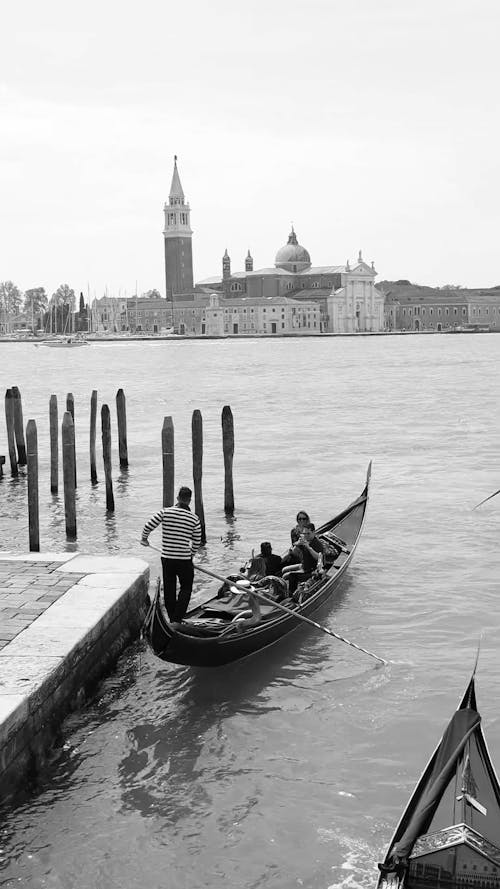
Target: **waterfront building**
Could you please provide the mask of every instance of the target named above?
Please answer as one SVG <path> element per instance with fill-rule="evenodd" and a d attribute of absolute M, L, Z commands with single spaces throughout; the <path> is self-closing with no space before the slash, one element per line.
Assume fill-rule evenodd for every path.
<path fill-rule="evenodd" d="M 126 300 L 126 306 L 125 311 L 122 315 L 122 322 L 127 325 L 125 329 L 133 333 L 163 334 L 169 331 L 173 328 L 172 302 L 162 298 L 133 297 Z"/>
<path fill-rule="evenodd" d="M 293 226 L 287 244 L 277 250 L 274 266 L 254 270 L 252 257 L 249 250 L 245 259 L 245 270 L 236 272 L 231 272 L 231 260 L 226 248 L 222 261 L 222 274 L 198 281 L 197 288 L 211 288 L 222 295 L 225 300 L 245 297 L 257 299 L 286 296 L 296 301 L 313 301 L 319 306 L 321 317 L 321 330 L 339 333 L 362 332 L 378 332 L 384 329 L 383 294 L 375 288 L 376 271 L 372 262 L 370 266 L 363 261 L 361 251 L 355 264 L 351 267 L 349 260 L 345 265 L 312 266 L 309 252 L 298 241 Z"/>
<path fill-rule="evenodd" d="M 129 328 L 127 316 L 127 299 L 107 296 L 92 301 L 90 315 L 90 327 L 93 333 L 114 333 L 127 331 Z"/>
<path fill-rule="evenodd" d="M 435 288 L 411 284 L 410 282 L 391 282 L 385 281 L 378 285 L 385 294 L 385 326 L 387 330 L 420 332 L 427 331 L 444 331 L 458 329 L 500 330 L 500 288 L 483 289 Z"/>
<path fill-rule="evenodd" d="M 320 307 L 313 301 L 298 301 L 285 297 L 277 297 L 225 299 L 221 293 L 197 292 L 177 298 L 173 305 L 165 299 L 128 299 L 128 319 L 131 333 L 161 334 L 172 327 L 179 335 L 204 336 L 249 335 L 273 335 L 297 333 L 312 334 L 320 332 L 321 318 Z"/>

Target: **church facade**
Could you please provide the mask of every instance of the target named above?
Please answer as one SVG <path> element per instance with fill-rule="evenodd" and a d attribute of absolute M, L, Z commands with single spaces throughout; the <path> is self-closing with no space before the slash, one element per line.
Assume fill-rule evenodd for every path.
<path fill-rule="evenodd" d="M 337 333 L 378 332 L 384 330 L 384 294 L 375 287 L 376 271 L 373 264 L 365 263 L 360 252 L 355 264 L 313 266 L 308 250 L 300 244 L 293 225 L 286 244 L 278 249 L 272 266 L 254 269 L 254 260 L 248 250 L 242 271 L 232 271 L 230 257 L 226 248 L 222 261 L 220 274 L 197 282 L 193 288 L 192 239 L 189 204 L 185 201 L 175 158 L 169 201 L 165 206 L 165 226 L 164 230 L 166 286 L 167 299 L 178 306 L 203 295 L 214 293 L 219 296 L 221 304 L 246 300 L 285 299 L 293 303 L 312 303 L 319 308 L 319 331 Z"/>

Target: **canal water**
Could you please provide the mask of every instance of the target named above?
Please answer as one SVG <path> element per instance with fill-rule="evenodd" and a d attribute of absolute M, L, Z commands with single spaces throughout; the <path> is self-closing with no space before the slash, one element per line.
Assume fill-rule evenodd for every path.
<path fill-rule="evenodd" d="M 237 665 L 208 672 L 161 663 L 139 643 L 130 648 L 84 709 L 68 718 L 37 792 L 3 812 L 0 827 L 0 887 L 35 889 L 241 889 L 365 889 L 375 884 L 377 863 L 414 785 L 468 679 L 482 633 L 477 694 L 492 757 L 500 767 L 500 496 L 474 512 L 471 507 L 500 486 L 500 338 L 495 334 L 254 340 L 103 343 L 75 350 L 54 350 L 27 344 L 0 344 L 0 375 L 4 387 L 20 386 L 25 419 L 36 418 L 39 435 L 42 550 L 65 550 L 63 503 L 49 492 L 48 407 L 50 394 L 57 393 L 61 412 L 67 391 L 74 394 L 78 461 L 78 548 L 84 552 L 140 555 L 150 561 L 153 579 L 159 573 L 156 554 L 137 546 L 142 524 L 161 502 L 161 426 L 166 414 L 175 420 L 176 484 L 191 482 L 191 411 L 201 409 L 204 423 L 204 497 L 208 538 L 204 563 L 223 572 L 237 566 L 264 539 L 284 549 L 297 509 L 305 509 L 320 523 L 348 504 L 362 489 L 369 460 L 374 459 L 367 522 L 352 566 L 335 602 L 320 615 L 325 625 L 392 661 L 388 668 L 315 630 L 302 629 L 267 652 Z M 114 471 L 116 514 L 106 518 L 103 484 L 90 488 L 88 457 L 89 406 L 92 389 L 113 409 L 117 388 L 123 387 L 127 398 L 130 472 Z M 26 479 L 11 480 L 8 473 L 0 485 L 0 536 L 3 550 L 22 552 L 28 547 Z M 220 416 L 224 404 L 231 405 L 235 420 L 235 518 L 228 522 L 223 513 L 223 471 Z M 213 587 L 197 575 L 196 597 L 209 597 Z M 0 424 L 0 453 L 6 453 L 4 422 Z"/>

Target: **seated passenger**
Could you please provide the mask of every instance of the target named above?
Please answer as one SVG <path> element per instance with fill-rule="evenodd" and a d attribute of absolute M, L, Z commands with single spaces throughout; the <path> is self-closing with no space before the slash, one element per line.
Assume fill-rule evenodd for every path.
<path fill-rule="evenodd" d="M 252 557 L 247 564 L 245 571 L 246 576 L 250 581 L 255 583 L 264 578 L 267 573 L 267 569 L 266 562 L 262 555 L 256 556 L 252 556 Z"/>
<path fill-rule="evenodd" d="M 281 577 L 282 561 L 280 556 L 272 552 L 272 546 L 270 542 L 262 542 L 260 546 L 260 553 L 266 564 L 266 575 Z"/>
<path fill-rule="evenodd" d="M 294 545 L 297 541 L 301 535 L 305 524 L 306 523 L 310 522 L 309 514 L 302 510 L 297 513 L 296 519 L 297 525 L 293 528 L 292 528 L 290 533 L 292 545 Z"/>
<path fill-rule="evenodd" d="M 296 589 L 298 584 L 309 578 L 317 566 L 319 555 L 324 552 L 324 544 L 315 536 L 315 526 L 311 521 L 305 524 L 300 538 L 294 546 L 294 552 L 298 553 L 300 557 L 300 567 L 298 571 L 296 565 L 292 565 L 283 572 L 289 584 L 289 590 L 291 595 Z"/>

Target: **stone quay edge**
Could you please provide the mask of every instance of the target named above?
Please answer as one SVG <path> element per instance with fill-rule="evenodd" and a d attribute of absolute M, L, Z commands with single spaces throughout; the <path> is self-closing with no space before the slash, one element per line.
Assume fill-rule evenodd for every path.
<path fill-rule="evenodd" d="M 129 642 L 139 635 L 148 603 L 149 565 L 140 558 L 72 553 L 0 554 L 0 769 L 1 803 L 27 784 L 35 782 L 65 716 L 83 703 L 87 694 L 110 669 Z"/>

